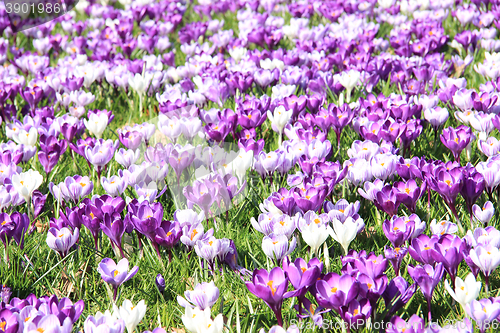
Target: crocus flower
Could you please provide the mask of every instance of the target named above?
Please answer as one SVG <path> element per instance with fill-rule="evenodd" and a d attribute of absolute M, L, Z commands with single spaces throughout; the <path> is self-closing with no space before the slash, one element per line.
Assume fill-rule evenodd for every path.
<path fill-rule="evenodd" d="M 466 250 L 467 244 L 459 237 L 454 235 L 446 234 L 439 238 L 438 242 L 434 244 L 434 248 L 431 254 L 436 261 L 437 262 L 443 263 L 444 267 L 450 276 L 453 283 L 455 283 L 455 278 L 457 273 L 458 267 L 464 258 L 464 253 Z"/>
<path fill-rule="evenodd" d="M 50 228 L 48 232 L 46 241 L 48 246 L 52 249 L 60 254 L 61 258 L 64 258 L 68 253 L 70 249 L 77 241 L 79 237 L 79 230 L 75 228 L 73 232 L 64 227 L 59 230 L 55 228 Z"/>
<path fill-rule="evenodd" d="M 302 237 L 307 245 L 311 246 L 311 251 L 317 255 L 318 255 L 318 250 L 323 243 L 325 242 L 329 235 L 333 232 L 332 228 L 328 225 L 328 221 L 324 222 L 317 218 L 308 224 L 307 224 L 304 219 L 299 220 L 305 223 L 299 223 L 299 229 L 301 232 Z"/>
<path fill-rule="evenodd" d="M 475 204 L 472 207 L 472 211 L 476 219 L 485 225 L 487 225 L 494 215 L 495 210 L 493 204 L 489 201 L 487 201 L 483 206 L 482 208 Z"/>
<path fill-rule="evenodd" d="M 485 284 L 486 290 L 488 290 L 489 284 L 489 278 L 491 274 L 500 264 L 500 251 L 498 248 L 491 245 L 483 245 L 481 244 L 470 250 L 469 254 L 470 258 L 473 262 L 483 273 L 485 277 Z"/>
<path fill-rule="evenodd" d="M 279 267 L 275 267 L 269 273 L 266 269 L 254 270 L 252 278 L 252 281 L 246 282 L 246 286 L 251 293 L 260 298 L 269 306 L 276 316 L 278 321 L 278 325 L 283 326 L 281 311 L 284 294 L 287 291 L 289 279 L 287 273 Z"/>
<path fill-rule="evenodd" d="M 113 314 L 116 318 L 121 319 L 125 322 L 125 326 L 128 333 L 133 333 L 138 324 L 140 323 L 144 316 L 146 311 L 147 307 L 144 300 L 141 300 L 138 304 L 134 305 L 131 301 L 126 299 L 122 304 L 122 306 L 118 308 L 114 303 L 113 306 Z"/>
<path fill-rule="evenodd" d="M 101 277 L 105 282 L 109 283 L 113 286 L 114 290 L 113 300 L 116 300 L 117 292 L 119 286 L 125 282 L 129 280 L 136 274 L 138 270 L 138 266 L 134 266 L 129 273 L 129 261 L 125 258 L 121 259 L 117 265 L 112 259 L 108 258 L 104 258 L 98 265 L 98 271 L 101 275 Z"/>
<path fill-rule="evenodd" d="M 24 238 L 25 234 L 28 229 L 30 222 L 30 220 L 27 214 L 22 214 L 18 212 L 15 212 L 10 215 L 6 213 L 0 213 L 0 232 L 0 239 L 4 244 L 5 250 L 12 239 L 19 245 L 20 249 L 24 249 Z M 8 256 L 8 252 L 6 251 L 6 252 Z"/>
<path fill-rule="evenodd" d="M 107 114 L 103 112 L 102 112 L 98 114 L 94 113 L 89 113 L 89 118 L 88 120 L 84 119 L 83 121 L 85 125 L 86 128 L 94 135 L 99 139 L 103 136 L 102 135 L 108 124 L 109 119 Z"/>
<path fill-rule="evenodd" d="M 179 241 L 182 234 L 181 228 L 179 222 L 175 221 L 171 221 L 163 220 L 159 228 L 156 229 L 155 241 L 156 241 L 158 245 L 163 246 L 169 249 L 173 248 Z M 169 261 L 171 261 L 171 252 L 169 252 Z"/>
<path fill-rule="evenodd" d="M 321 279 L 317 281 L 313 290 L 314 295 L 319 305 L 325 308 L 333 309 L 338 312 L 342 306 L 347 306 L 357 297 L 359 289 L 359 282 L 353 277 L 351 275 L 345 274 L 341 276 L 336 273 L 331 272 Z"/>
<path fill-rule="evenodd" d="M 456 161 L 460 161 L 460 154 L 464 148 L 468 145 L 471 140 L 471 129 L 466 126 L 462 125 L 455 129 L 451 127 L 445 128 L 442 135 L 440 137 L 441 141 L 447 148 L 451 150 Z"/>
<path fill-rule="evenodd" d="M 5 333 L 17 333 L 20 325 L 17 314 L 13 311 L 7 308 L 3 308 L 0 312 L 0 326 Z M 59 320 L 58 320 L 56 316 L 57 324 L 59 324 Z"/>
<path fill-rule="evenodd" d="M 409 285 L 407 281 L 401 276 L 397 276 L 390 281 L 382 295 L 386 308 L 390 310 L 387 313 L 385 318 L 389 318 L 397 311 L 402 307 L 411 299 L 415 292 L 417 288 L 417 284 Z"/>
<path fill-rule="evenodd" d="M 92 332 L 92 333 L 96 332 L 117 333 L 122 333 L 125 329 L 125 325 L 124 321 L 120 319 L 116 320 L 112 320 L 114 319 L 109 317 L 103 316 L 98 319 L 92 316 L 88 316 L 84 323 L 84 331 L 87 332 Z"/>
<path fill-rule="evenodd" d="M 296 239 L 294 236 L 290 244 L 288 238 L 284 235 L 278 235 L 273 233 L 268 236 L 264 236 L 262 243 L 262 248 L 264 252 L 270 259 L 274 260 L 277 265 L 280 265 L 283 258 L 291 253 L 295 250 L 296 244 Z"/>
<path fill-rule="evenodd" d="M 355 220 L 351 217 L 348 217 L 343 223 L 338 220 L 334 218 L 332 221 L 333 228 L 330 232 L 330 236 L 341 245 L 344 251 L 345 256 L 348 252 L 349 244 L 353 241 L 357 234 L 359 229 L 359 225 L 363 223 L 364 225 L 363 219 L 359 218 Z"/>
<path fill-rule="evenodd" d="M 166 287 L 166 285 L 165 280 L 161 274 L 158 274 L 155 279 L 155 284 L 158 290 L 162 295 L 164 291 Z"/>
<path fill-rule="evenodd" d="M 351 93 L 353 89 L 358 83 L 360 79 L 361 73 L 354 69 L 350 69 L 352 70 L 342 72 L 338 77 L 338 80 L 341 85 L 346 89 L 346 102 L 350 102 L 351 97 Z"/>
<path fill-rule="evenodd" d="M 296 290 L 286 293 L 286 297 L 297 297 L 299 301 L 299 307 L 301 305 L 310 286 L 312 286 L 320 275 L 324 265 L 316 258 L 311 259 L 308 264 L 301 258 L 297 258 L 294 262 L 290 262 L 288 257 L 283 262 L 283 270 L 288 273 L 288 276 L 292 285 Z"/>
<path fill-rule="evenodd" d="M 185 314 L 181 318 L 183 323 L 188 331 L 192 333 L 222 333 L 224 328 L 223 317 L 221 313 L 212 321 L 211 316 L 210 307 L 203 310 L 196 308 L 186 307 Z"/>
<path fill-rule="evenodd" d="M 432 295 L 437 284 L 441 281 L 444 271 L 444 267 L 442 263 L 438 263 L 433 267 L 427 264 L 423 266 L 419 266 L 413 267 L 412 265 L 408 265 L 408 271 L 410 275 L 420 288 L 425 297 L 427 301 L 428 307 L 428 318 L 429 322 L 432 322 L 431 305 Z"/>
<path fill-rule="evenodd" d="M 185 308 L 193 308 L 197 307 L 201 310 L 209 309 L 215 304 L 219 297 L 219 289 L 215 285 L 213 281 L 209 283 L 203 282 L 195 286 L 194 290 L 190 291 L 188 290 L 184 292 L 185 298 L 177 295 L 177 300 L 180 305 Z"/>
<path fill-rule="evenodd" d="M 110 162 L 119 143 L 117 139 L 114 143 L 112 140 L 106 140 L 100 139 L 96 141 L 94 147 L 87 146 L 84 151 L 85 157 L 91 165 L 92 164 L 96 169 L 98 174 L 99 179 L 105 166 Z"/>
<path fill-rule="evenodd" d="M 68 317 L 61 323 L 60 319 L 56 315 L 52 314 L 49 314 L 41 318 L 38 322 L 33 321 L 24 327 L 24 332 L 43 332 L 48 331 L 46 332 L 61 333 L 70 333 L 72 330 L 73 324 L 72 320 Z"/>
<path fill-rule="evenodd" d="M 13 175 L 11 179 L 12 183 L 15 189 L 19 194 L 19 195 L 23 197 L 28 205 L 28 211 L 30 211 L 31 202 L 31 198 L 34 191 L 39 188 L 39 187 L 43 182 L 43 177 L 37 170 L 29 169 L 28 171 L 18 174 Z"/>
<path fill-rule="evenodd" d="M 289 110 L 287 111 L 284 106 L 278 106 L 278 107 L 274 109 L 274 113 L 270 113 L 272 112 L 270 111 L 267 112 L 267 116 L 268 118 L 271 122 L 273 130 L 279 133 L 279 144 L 281 147 L 282 140 L 282 136 L 283 130 L 285 126 L 288 122 L 292 116 L 293 110 Z"/>
<path fill-rule="evenodd" d="M 467 304 L 466 309 L 467 314 L 475 321 L 481 333 L 484 333 L 491 324 L 500 314 L 500 303 L 493 301 L 489 299 L 482 299 L 478 301 L 474 300 Z"/>
<path fill-rule="evenodd" d="M 456 301 L 466 310 L 466 305 L 478 298 L 481 288 L 481 282 L 476 280 L 473 274 L 469 273 L 464 281 L 460 277 L 456 277 L 455 282 L 455 287 L 454 291 L 446 279 L 445 284 L 446 289 L 452 297 Z"/>
<path fill-rule="evenodd" d="M 386 329 L 386 333 L 422 333 L 426 332 L 424 320 L 420 317 L 415 314 L 411 316 L 407 322 L 402 319 L 398 316 L 394 316 L 391 320 Z"/>

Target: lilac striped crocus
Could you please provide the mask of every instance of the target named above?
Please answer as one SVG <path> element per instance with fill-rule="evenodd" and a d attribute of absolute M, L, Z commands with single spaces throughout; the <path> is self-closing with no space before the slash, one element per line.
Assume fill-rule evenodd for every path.
<path fill-rule="evenodd" d="M 138 270 L 138 266 L 134 266 L 129 273 L 129 261 L 125 258 L 121 259 L 117 264 L 112 259 L 108 258 L 104 258 L 99 264 L 97 269 L 100 274 L 102 279 L 113 286 L 114 292 L 113 296 L 113 300 L 116 300 L 117 292 L 120 285 L 129 280 L 136 274 Z"/>

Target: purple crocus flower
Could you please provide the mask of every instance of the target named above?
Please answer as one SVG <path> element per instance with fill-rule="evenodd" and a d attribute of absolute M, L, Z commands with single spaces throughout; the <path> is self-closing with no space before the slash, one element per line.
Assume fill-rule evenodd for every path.
<path fill-rule="evenodd" d="M 435 261 L 443 264 L 444 267 L 450 276 L 452 282 L 455 286 L 455 278 L 457 273 L 458 267 L 464 258 L 464 251 L 466 251 L 466 243 L 459 237 L 454 235 L 446 234 L 440 238 L 438 242 L 434 244 L 434 247 L 431 253 L 432 256 Z"/>
<path fill-rule="evenodd" d="M 134 227 L 138 234 L 142 234 L 151 240 L 153 246 L 159 255 L 158 245 L 155 240 L 156 231 L 160 226 L 163 219 L 163 208 L 160 203 L 155 203 L 151 204 L 146 200 L 139 203 L 135 198 L 128 206 L 128 212 L 125 218 L 125 223 Z"/>
<path fill-rule="evenodd" d="M 399 206 L 401 202 L 398 199 L 396 194 L 391 185 L 386 185 L 379 191 L 376 194 L 374 203 L 377 208 L 391 216 L 391 217 L 397 213 Z"/>
<path fill-rule="evenodd" d="M 473 213 L 475 218 L 486 226 L 493 216 L 495 211 L 494 207 L 491 201 L 487 201 L 483 206 L 482 208 L 475 204 L 473 205 L 472 210 Z"/>
<path fill-rule="evenodd" d="M 411 179 L 406 182 L 396 182 L 394 185 L 394 189 L 396 189 L 396 199 L 407 207 L 411 211 L 409 212 L 415 213 L 416 208 L 416 204 L 420 197 L 425 193 L 426 189 L 426 182 L 424 181 L 421 186 L 418 186 L 415 180 Z"/>
<path fill-rule="evenodd" d="M 156 229 L 155 236 L 155 240 L 159 246 L 163 246 L 169 249 L 173 248 L 179 241 L 182 234 L 181 228 L 179 222 L 175 221 L 171 221 L 163 220 L 159 228 Z M 169 250 L 169 261 L 171 261 L 171 253 Z"/>
<path fill-rule="evenodd" d="M 413 234 L 415 229 L 415 223 L 405 217 L 394 216 L 389 220 L 385 220 L 383 224 L 383 229 L 384 233 L 394 247 L 399 247 L 403 245 L 407 241 L 408 241 Z"/>
<path fill-rule="evenodd" d="M 391 320 L 386 329 L 386 333 L 423 333 L 427 332 L 425 325 L 425 320 L 415 314 L 409 318 L 407 322 L 398 316 L 394 316 Z"/>
<path fill-rule="evenodd" d="M 475 167 L 468 163 L 463 172 L 464 174 L 463 185 L 460 192 L 465 201 L 467 210 L 469 214 L 472 221 L 472 208 L 476 201 L 480 197 L 484 190 L 486 185 L 485 180 L 482 174 L 476 171 Z"/>
<path fill-rule="evenodd" d="M 288 274 L 279 267 L 275 267 L 269 273 L 266 269 L 254 270 L 252 278 L 252 281 L 246 282 L 246 286 L 251 293 L 260 298 L 269 306 L 276 316 L 278 323 L 278 325 L 283 326 L 282 314 L 281 313 L 283 299 L 286 297 L 284 295 L 287 290 L 289 281 Z"/>
<path fill-rule="evenodd" d="M 68 229 L 64 227 L 58 230 L 58 229 L 51 227 L 47 234 L 47 238 L 46 242 L 49 247 L 60 254 L 61 258 L 64 258 L 68 253 L 70 249 L 77 241 L 79 237 L 79 230 L 75 228 L 73 232 Z"/>
<path fill-rule="evenodd" d="M 438 166 L 434 171 L 434 176 L 429 176 L 430 183 L 428 184 L 434 191 L 438 192 L 445 202 L 449 207 L 454 215 L 458 220 L 458 216 L 455 205 L 456 198 L 462 189 L 463 183 L 464 175 L 461 167 L 454 168 L 450 170 L 443 166 Z"/>
<path fill-rule="evenodd" d="M 0 232 L 0 239 L 3 243 L 7 254 L 7 247 L 12 239 L 19 245 L 20 249 L 24 249 L 24 237 L 27 230 L 29 226 L 30 222 L 29 218 L 27 214 L 22 214 L 18 212 L 15 212 L 10 215 L 6 213 L 0 213 Z"/>
<path fill-rule="evenodd" d="M 177 300 L 180 306 L 185 307 L 195 308 L 196 307 L 202 310 L 212 307 L 217 301 L 220 293 L 218 288 L 215 285 L 213 281 L 209 282 L 211 283 L 204 282 L 197 284 L 193 291 L 187 290 L 184 292 L 185 298 L 181 296 L 177 296 Z"/>
<path fill-rule="evenodd" d="M 310 287 L 315 284 L 320 275 L 324 265 L 316 258 L 311 259 L 307 264 L 303 258 L 297 258 L 293 264 L 287 256 L 283 262 L 283 270 L 288 273 L 288 276 L 292 285 L 295 289 L 294 291 L 288 292 L 284 295 L 287 297 L 297 297 L 299 304 L 299 313 L 301 313 L 302 305 L 305 299 L 305 296 Z"/>
<path fill-rule="evenodd" d="M 408 271 L 413 280 L 415 281 L 424 295 L 427 301 L 428 307 L 428 321 L 432 323 L 431 305 L 432 295 L 434 290 L 437 285 L 441 280 L 443 276 L 444 271 L 444 267 L 442 263 L 437 263 L 434 268 L 431 265 L 427 264 L 423 266 L 418 265 L 414 268 L 412 265 L 408 265 Z"/>
<path fill-rule="evenodd" d="M 59 140 L 54 136 L 48 136 L 43 133 L 40 137 L 40 146 L 41 150 L 38 152 L 38 156 L 39 160 L 43 167 L 46 173 L 49 174 L 58 162 L 61 155 L 63 155 L 67 148 L 68 144 L 67 140 Z"/>
<path fill-rule="evenodd" d="M 491 274 L 500 264 L 500 250 L 496 247 L 490 244 L 486 245 L 480 244 L 474 248 L 470 250 L 469 254 L 470 258 L 475 265 L 482 271 L 485 277 L 485 284 L 486 290 L 488 290 L 489 284 L 489 278 Z"/>
<path fill-rule="evenodd" d="M 117 264 L 112 259 L 108 258 L 104 258 L 99 264 L 97 269 L 100 274 L 102 279 L 106 282 L 112 285 L 114 289 L 113 300 L 116 300 L 117 292 L 119 286 L 125 282 L 129 280 L 136 274 L 138 270 L 138 266 L 134 266 L 129 273 L 129 261 L 125 258 L 121 259 Z"/>
<path fill-rule="evenodd" d="M 345 274 L 341 276 L 336 273 L 331 272 L 316 282 L 315 286 L 313 287 L 312 291 L 319 305 L 325 308 L 332 309 L 339 312 L 341 307 L 349 305 L 358 295 L 359 285 L 358 281 L 350 275 Z"/>
<path fill-rule="evenodd" d="M 363 326 L 364 326 L 367 320 L 371 316 L 372 312 L 372 307 L 368 299 L 364 298 L 359 301 L 355 299 L 345 306 L 341 307 L 340 311 L 340 315 L 348 327 L 347 332 L 349 332 L 352 330 L 358 331 Z"/>
<path fill-rule="evenodd" d="M 110 162 L 114 155 L 114 153 L 120 143 L 117 139 L 114 143 L 112 140 L 108 140 L 98 139 L 93 147 L 87 146 L 84 151 L 85 157 L 91 165 L 92 164 L 96 168 L 98 175 L 99 180 L 101 175 L 101 174 L 107 164 Z"/>
<path fill-rule="evenodd" d="M 402 276 L 397 276 L 390 281 L 382 296 L 384 300 L 386 308 L 389 310 L 385 318 L 389 318 L 409 301 L 414 294 L 417 288 L 417 284 L 413 284 L 410 286 L 406 280 Z"/>
<path fill-rule="evenodd" d="M 402 261 L 406 255 L 408 251 L 409 250 L 405 247 L 395 247 L 394 249 L 389 247 L 385 247 L 384 252 L 386 259 L 390 261 L 393 267 L 396 276 L 399 276 L 400 272 L 400 268 Z"/>
<path fill-rule="evenodd" d="M 460 162 L 460 154 L 464 148 L 468 145 L 471 140 L 472 132 L 470 128 L 464 125 L 462 125 L 456 128 L 451 127 L 445 128 L 442 135 L 440 137 L 441 141 L 447 148 L 451 150 L 456 161 Z"/>
<path fill-rule="evenodd" d="M 7 308 L 3 308 L 0 312 L 0 329 L 1 327 L 3 333 L 17 333 L 19 328 L 19 323 L 18 319 L 17 314 L 14 309 L 12 310 L 11 310 Z"/>
<path fill-rule="evenodd" d="M 102 316 L 98 319 L 92 316 L 88 316 L 84 323 L 84 331 L 91 333 L 103 332 L 110 333 L 117 333 L 124 332 L 125 328 L 125 323 L 123 319 L 115 320 L 106 316 Z"/>
<path fill-rule="evenodd" d="M 422 234 L 412 240 L 409 248 L 409 252 L 413 259 L 421 263 L 426 264 L 432 265 L 436 262 L 432 254 L 435 245 L 440 239 L 438 235 L 433 235 L 430 237 L 424 234 Z"/>
<path fill-rule="evenodd" d="M 161 274 L 158 274 L 155 279 L 155 284 L 158 289 L 158 290 L 162 295 L 164 291 L 166 287 L 166 285 L 165 280 Z"/>
<path fill-rule="evenodd" d="M 475 321 L 478 326 L 481 333 L 484 333 L 491 324 L 500 314 L 500 303 L 489 299 L 482 299 L 478 301 L 474 300 L 466 305 L 466 311 L 469 316 Z"/>
<path fill-rule="evenodd" d="M 295 250 L 296 246 L 296 239 L 294 236 L 290 244 L 288 238 L 284 235 L 280 235 L 273 233 L 269 235 L 264 237 L 262 243 L 262 248 L 265 254 L 271 259 L 275 261 L 276 265 L 281 265 L 283 258 L 291 253 Z"/>

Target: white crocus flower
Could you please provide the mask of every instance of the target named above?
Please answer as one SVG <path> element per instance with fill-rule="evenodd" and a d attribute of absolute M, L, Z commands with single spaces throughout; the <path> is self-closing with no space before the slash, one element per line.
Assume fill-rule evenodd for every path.
<path fill-rule="evenodd" d="M 317 255 L 319 247 L 325 242 L 329 235 L 334 232 L 330 226 L 320 222 L 318 224 L 311 222 L 310 224 L 303 226 L 301 231 L 302 237 L 307 245 L 311 246 L 311 251 Z M 316 220 L 320 221 L 319 219 Z"/>
<path fill-rule="evenodd" d="M 13 135 L 13 139 L 16 143 L 21 144 L 32 147 L 36 145 L 38 137 L 38 132 L 36 128 L 35 127 L 31 127 L 28 132 L 27 130 L 21 129 L 16 133 Z"/>
<path fill-rule="evenodd" d="M 339 76 L 338 78 L 339 82 L 346 90 L 346 98 L 347 102 L 350 102 L 351 94 L 353 88 L 357 85 L 361 75 L 357 70 L 351 69 L 352 70 L 342 72 Z"/>
<path fill-rule="evenodd" d="M 476 280 L 473 274 L 469 273 L 465 279 L 465 281 L 458 277 L 456 277 L 455 284 L 455 290 L 453 290 L 447 280 L 445 280 L 445 287 L 454 300 L 455 300 L 463 307 L 465 312 L 465 306 L 472 301 L 476 299 L 479 295 L 481 288 L 481 282 Z"/>
<path fill-rule="evenodd" d="M 378 0 L 378 2 L 379 6 L 385 9 L 387 9 L 391 7 L 394 3 L 394 0 Z"/>
<path fill-rule="evenodd" d="M 185 313 L 181 318 L 187 330 L 192 333 L 218 333 L 222 332 L 224 327 L 222 314 L 219 314 L 213 321 L 211 318 L 211 310 L 209 307 L 201 311 L 198 307 L 194 308 L 186 307 Z"/>
<path fill-rule="evenodd" d="M 247 53 L 247 49 L 242 47 L 236 47 L 228 50 L 230 55 L 234 60 L 237 64 Z"/>
<path fill-rule="evenodd" d="M 348 249 L 351 242 L 355 239 L 360 223 L 362 223 L 362 219 L 360 217 L 355 221 L 352 217 L 348 217 L 343 224 L 339 220 L 335 218 L 332 220 L 333 228 L 330 232 L 330 234 L 334 240 L 341 244 L 345 255 L 348 253 Z"/>
<path fill-rule="evenodd" d="M 238 155 L 232 162 L 232 169 L 233 173 L 237 176 L 241 184 L 243 181 L 243 179 L 246 174 L 246 171 L 252 166 L 254 154 L 252 150 L 246 151 L 241 149 Z"/>
<path fill-rule="evenodd" d="M 279 107 L 275 108 L 274 113 L 273 115 L 270 111 L 267 111 L 267 115 L 271 122 L 273 130 L 277 131 L 279 134 L 279 144 L 281 147 L 282 140 L 282 136 L 283 130 L 284 128 L 291 118 L 293 111 L 294 110 L 290 110 L 286 111 L 284 107 L 285 106 L 280 105 Z"/>
<path fill-rule="evenodd" d="M 126 299 L 120 308 L 113 304 L 114 313 L 113 314 L 116 318 L 121 319 L 125 322 L 125 326 L 128 333 L 133 333 L 135 329 L 140 322 L 143 318 L 146 312 L 147 307 L 144 300 L 141 300 L 138 304 L 134 306 L 134 305 L 131 301 Z"/>
<path fill-rule="evenodd" d="M 43 182 L 43 176 L 37 171 L 31 169 L 27 171 L 20 174 L 14 174 L 11 179 L 13 185 L 15 190 L 23 197 L 28 205 L 28 209 L 30 209 L 30 199 L 34 191 L 39 188 L 39 187 Z"/>
<path fill-rule="evenodd" d="M 142 114 L 142 110 L 143 96 L 149 87 L 150 83 L 154 76 L 150 73 L 143 73 L 146 75 L 142 75 L 137 73 L 132 77 L 129 77 L 128 80 L 129 86 L 135 91 L 136 91 L 139 96 L 139 110 Z"/>
<path fill-rule="evenodd" d="M 98 114 L 92 113 L 91 113 L 88 121 L 85 119 L 83 120 L 86 128 L 99 139 L 103 136 L 102 135 L 108 124 L 108 119 L 109 121 L 107 114 L 103 113 Z"/>

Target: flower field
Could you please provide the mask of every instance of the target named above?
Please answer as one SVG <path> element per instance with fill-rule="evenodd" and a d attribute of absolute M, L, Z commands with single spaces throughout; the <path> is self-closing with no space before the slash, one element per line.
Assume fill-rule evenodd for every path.
<path fill-rule="evenodd" d="M 496 228 L 500 186 L 500 13 L 500 0 L 299 0 L 94 0 L 62 1 L 3 0 L 0 9 L 0 241 L 0 333 L 99 333 L 342 332 L 433 333 L 498 332 L 500 325 L 500 231 Z M 20 13 L 26 8 L 38 8 L 38 13 Z"/>

